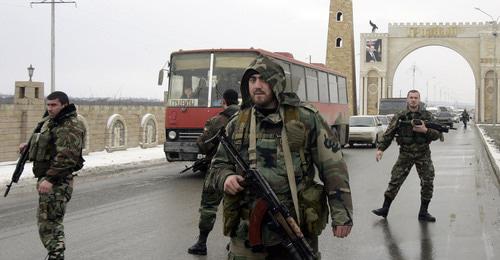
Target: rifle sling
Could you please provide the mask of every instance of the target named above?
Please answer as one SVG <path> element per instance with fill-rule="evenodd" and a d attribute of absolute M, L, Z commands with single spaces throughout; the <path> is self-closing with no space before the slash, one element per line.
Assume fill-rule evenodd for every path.
<path fill-rule="evenodd" d="M 285 121 L 284 112 L 284 108 L 280 106 L 280 115 L 282 119 L 283 124 L 281 136 L 281 144 L 283 151 L 285 163 L 290 189 L 295 210 L 298 224 L 300 225 L 300 217 L 298 205 L 298 194 L 293 164 L 291 153 L 288 140 Z"/>
<path fill-rule="evenodd" d="M 290 148 L 288 144 L 288 141 L 285 124 L 285 112 L 283 107 L 280 107 L 280 114 L 282 121 L 283 125 L 281 135 L 281 144 L 283 151 L 285 163 L 289 184 L 297 219 L 300 226 L 300 217 L 298 203 L 298 194 L 297 187 L 295 179 L 295 174 L 293 168 L 293 163 Z M 256 169 L 257 165 L 256 162 L 257 158 L 256 149 L 256 124 L 255 111 L 252 107 L 250 118 L 250 126 L 249 143 L 248 154 L 250 163 L 250 167 Z"/>

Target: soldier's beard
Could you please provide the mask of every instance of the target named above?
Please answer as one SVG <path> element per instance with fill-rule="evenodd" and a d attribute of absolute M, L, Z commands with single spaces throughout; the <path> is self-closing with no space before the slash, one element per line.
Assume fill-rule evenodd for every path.
<path fill-rule="evenodd" d="M 277 106 L 277 102 L 274 97 L 274 95 L 269 96 L 261 95 L 252 95 L 252 98 L 251 96 L 252 101 L 257 107 L 269 109 L 276 108 Z"/>

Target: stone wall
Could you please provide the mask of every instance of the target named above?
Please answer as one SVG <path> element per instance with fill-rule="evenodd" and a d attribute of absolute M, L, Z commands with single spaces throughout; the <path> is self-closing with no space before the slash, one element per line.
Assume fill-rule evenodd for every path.
<path fill-rule="evenodd" d="M 152 147 L 161 144 L 165 141 L 165 134 L 164 107 L 158 104 L 124 105 L 108 105 L 104 104 L 98 105 L 80 104 L 76 103 L 78 113 L 87 130 L 87 138 L 84 153 L 107 150 L 105 151 L 111 152 L 139 146 L 143 148 Z M 0 161 L 15 161 L 18 157 L 18 148 L 19 144 L 27 141 L 37 123 L 43 115 L 44 109 L 44 97 L 38 97 L 32 88 L 39 88 L 43 94 L 43 83 L 37 82 L 16 82 L 16 93 L 12 104 L 0 104 L 0 144 Z"/>
<path fill-rule="evenodd" d="M 95 105 L 77 105 L 78 109 L 78 114 L 81 115 L 84 122 L 88 127 L 87 131 L 88 139 L 88 151 L 90 152 L 106 150 L 111 151 L 120 150 L 128 147 L 149 146 L 143 143 L 145 127 L 142 123 L 146 116 L 155 121 L 156 129 L 155 137 L 157 145 L 165 142 L 164 127 L 164 107 L 160 106 L 123 106 Z M 123 122 L 125 137 L 125 142 L 124 147 L 120 146 L 116 147 L 111 144 L 113 124 L 119 121 Z"/>

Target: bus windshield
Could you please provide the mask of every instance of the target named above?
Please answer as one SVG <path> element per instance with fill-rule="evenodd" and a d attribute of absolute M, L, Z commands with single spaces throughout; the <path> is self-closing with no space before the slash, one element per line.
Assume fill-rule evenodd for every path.
<path fill-rule="evenodd" d="M 188 106 L 192 107 L 201 106 L 206 106 L 208 101 L 208 82 L 210 67 L 210 53 L 198 53 L 194 54 L 185 54 L 172 56 L 170 71 L 169 92 L 168 106 Z"/>
<path fill-rule="evenodd" d="M 256 53 L 250 52 L 217 52 L 213 53 L 213 60 L 210 51 L 205 53 L 192 53 L 174 54 L 171 60 L 170 75 L 169 96 L 167 106 L 172 107 L 220 107 L 222 99 L 223 92 L 228 89 L 233 89 L 240 93 L 240 81 L 245 70 L 248 66 L 256 57 Z M 209 83 L 210 77 L 212 80 L 211 89 L 211 95 L 209 95 Z M 211 59 L 213 62 L 213 72 L 210 76 Z"/>

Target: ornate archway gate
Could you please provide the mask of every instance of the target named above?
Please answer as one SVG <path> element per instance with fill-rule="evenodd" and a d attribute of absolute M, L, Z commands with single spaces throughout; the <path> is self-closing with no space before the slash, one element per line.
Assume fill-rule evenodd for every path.
<path fill-rule="evenodd" d="M 361 33 L 361 46 L 360 61 L 360 79 L 359 83 L 360 109 L 360 114 L 377 114 L 380 98 L 392 98 L 394 74 L 401 61 L 409 54 L 417 49 L 428 46 L 440 46 L 449 48 L 455 51 L 467 61 L 473 72 L 475 80 L 475 117 L 478 122 L 492 122 L 494 117 L 494 79 L 495 43 L 499 49 L 496 53 L 497 61 L 499 56 L 500 48 L 498 38 L 493 36 L 494 27 L 488 23 L 394 23 L 388 25 L 388 33 Z M 498 111 L 499 106 L 497 98 L 497 115 L 500 115 Z M 497 74 L 499 69 L 497 64 Z"/>

